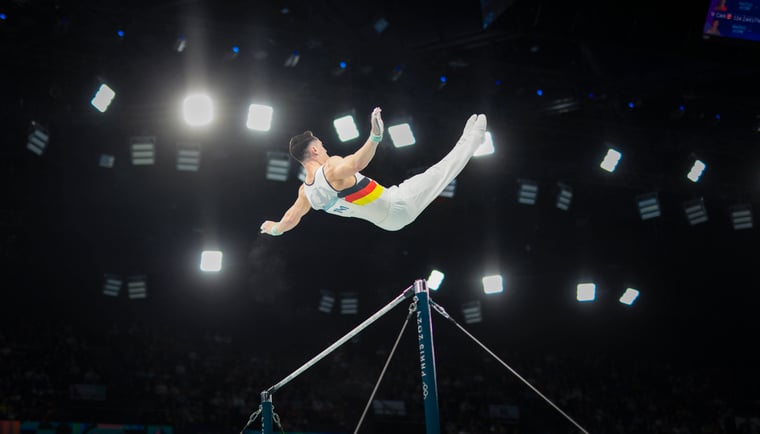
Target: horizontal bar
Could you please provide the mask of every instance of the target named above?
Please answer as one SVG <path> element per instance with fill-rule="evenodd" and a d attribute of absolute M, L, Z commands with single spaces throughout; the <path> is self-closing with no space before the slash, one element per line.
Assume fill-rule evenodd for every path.
<path fill-rule="evenodd" d="M 410 297 L 414 294 L 412 285 L 407 288 L 391 302 L 360 324 L 344 336 L 307 362 L 295 371 L 267 390 L 271 395 L 292 380 L 315 364 L 336 349 L 366 328 L 406 299 Z"/>

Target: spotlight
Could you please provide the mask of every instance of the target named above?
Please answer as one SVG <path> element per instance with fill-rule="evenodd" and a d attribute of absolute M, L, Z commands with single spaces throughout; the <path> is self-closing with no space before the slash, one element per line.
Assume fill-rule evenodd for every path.
<path fill-rule="evenodd" d="M 384 17 L 381 17 L 374 21 L 373 27 L 375 31 L 379 34 L 381 33 L 388 27 L 389 23 Z"/>
<path fill-rule="evenodd" d="M 340 313 L 343 315 L 354 315 L 358 313 L 358 298 L 353 294 L 342 294 L 340 302 Z"/>
<path fill-rule="evenodd" d="M 7 20 L 7 15 L 4 13 L 0 13 L 0 20 L 4 21 Z"/>
<path fill-rule="evenodd" d="M 485 134 L 484 141 L 479 146 L 474 153 L 472 157 L 478 157 L 482 156 L 491 155 L 495 152 L 492 135 L 488 130 Z"/>
<path fill-rule="evenodd" d="M 222 265 L 223 253 L 220 251 L 210 251 L 203 251 L 201 255 L 200 270 L 204 272 L 217 272 L 221 271 Z"/>
<path fill-rule="evenodd" d="M 660 217 L 661 213 L 660 206 L 657 193 L 649 193 L 647 194 L 643 194 L 636 197 L 636 201 L 638 205 L 640 216 L 642 220 L 646 220 L 658 217 Z"/>
<path fill-rule="evenodd" d="M 128 290 L 128 295 L 129 299 L 143 299 L 147 297 L 147 289 L 146 276 L 142 275 L 138 275 L 134 276 L 131 276 L 128 280 L 127 286 Z"/>
<path fill-rule="evenodd" d="M 627 288 L 623 295 L 619 298 L 620 303 L 625 304 L 629 306 L 633 305 L 633 304 L 640 294 L 638 290 L 631 288 Z"/>
<path fill-rule="evenodd" d="M 50 136 L 48 132 L 38 123 L 33 121 L 31 125 L 32 130 L 27 139 L 27 149 L 39 156 L 43 154 L 48 144 Z"/>
<path fill-rule="evenodd" d="M 322 291 L 318 309 L 321 312 L 327 314 L 331 313 L 334 305 L 335 300 L 335 296 L 330 292 L 326 291 Z"/>
<path fill-rule="evenodd" d="M 110 87 L 103 83 L 99 87 L 96 93 L 91 101 L 91 105 L 101 112 L 101 113 L 105 112 L 115 96 L 115 93 Z"/>
<path fill-rule="evenodd" d="M 201 152 L 200 145 L 196 143 L 187 143 L 183 144 L 178 144 L 176 167 L 177 170 L 182 171 L 198 171 L 201 159 Z"/>
<path fill-rule="evenodd" d="M 427 285 L 429 289 L 436 291 L 438 290 L 445 276 L 444 273 L 434 269 L 431 272 L 427 280 Z"/>
<path fill-rule="evenodd" d="M 347 62 L 342 60 L 341 60 L 335 68 L 333 68 L 332 74 L 337 77 L 338 76 L 342 75 L 347 69 Z"/>
<path fill-rule="evenodd" d="M 578 302 L 589 302 L 595 300 L 596 292 L 596 283 L 579 283 L 577 286 L 577 293 L 576 297 Z"/>
<path fill-rule="evenodd" d="M 125 34 L 124 30 L 120 29 L 118 29 L 117 32 L 117 36 L 122 39 L 124 38 Z"/>
<path fill-rule="evenodd" d="M 234 54 L 238 54 L 240 50 L 238 46 L 233 46 L 232 49 L 231 49 Z"/>
<path fill-rule="evenodd" d="M 483 288 L 484 293 L 489 295 L 503 292 L 503 279 L 501 275 L 490 275 L 482 278 L 482 282 Z"/>
<path fill-rule="evenodd" d="M 692 167 L 687 175 L 687 178 L 694 183 L 698 182 L 704 171 L 706 167 L 706 164 L 699 160 L 695 160 Z"/>
<path fill-rule="evenodd" d="M 101 154 L 99 160 L 99 164 L 97 164 L 101 167 L 107 168 L 111 168 L 113 167 L 115 162 L 115 158 L 113 155 L 105 154 Z"/>
<path fill-rule="evenodd" d="M 466 324 L 482 323 L 482 316 L 481 305 L 480 301 L 472 301 L 474 302 L 469 302 L 462 305 L 462 311 L 464 318 Z"/>
<path fill-rule="evenodd" d="M 386 400 L 374 399 L 372 403 L 374 414 L 380 416 L 400 416 L 402 417 L 407 415 L 405 401 L 399 400 Z"/>
<path fill-rule="evenodd" d="M 736 205 L 731 208 L 731 216 L 733 227 L 736 230 L 751 229 L 753 226 L 753 220 L 752 209 L 750 204 L 742 204 L 740 205 Z"/>
<path fill-rule="evenodd" d="M 396 65 L 392 70 L 390 74 L 390 78 L 392 82 L 396 82 L 400 79 L 403 74 L 403 69 L 402 65 Z"/>
<path fill-rule="evenodd" d="M 568 96 L 566 97 L 560 97 L 555 99 L 549 100 L 541 106 L 541 110 L 548 115 L 555 115 L 573 112 L 581 109 L 579 100 L 573 96 Z"/>
<path fill-rule="evenodd" d="M 300 60 L 300 56 L 299 51 L 295 50 L 293 50 L 285 61 L 283 66 L 292 68 L 296 66 Z"/>
<path fill-rule="evenodd" d="M 287 181 L 289 174 L 291 162 L 288 154 L 280 152 L 267 152 L 268 162 L 266 174 L 266 179 L 270 180 L 283 182 Z"/>
<path fill-rule="evenodd" d="M 444 75 L 439 76 L 438 89 L 441 89 L 446 85 L 447 81 L 447 77 Z"/>
<path fill-rule="evenodd" d="M 694 225 L 706 222 L 708 219 L 706 208 L 705 209 L 703 198 L 699 198 L 694 200 L 688 201 L 683 204 L 685 213 L 690 225 L 694 226 Z"/>
<path fill-rule="evenodd" d="M 449 198 L 453 198 L 454 197 L 457 184 L 457 180 L 455 179 L 454 179 L 444 188 L 439 195 L 439 197 Z"/>
<path fill-rule="evenodd" d="M 544 93 L 542 89 L 537 89 L 536 91 L 536 95 L 539 96 L 543 96 L 543 92 Z"/>
<path fill-rule="evenodd" d="M 345 142 L 352 140 L 356 138 L 360 135 L 358 128 L 352 115 L 346 115 L 341 117 L 337 118 L 333 121 L 333 125 L 340 141 Z"/>
<path fill-rule="evenodd" d="M 123 280 L 121 277 L 114 274 L 104 274 L 104 281 L 102 293 L 105 295 L 114 297 L 118 296 L 122 288 Z"/>
<path fill-rule="evenodd" d="M 556 207 L 566 212 L 569 208 L 572 200 L 573 194 L 571 187 L 563 183 L 558 183 L 559 191 L 557 195 L 556 202 Z"/>
<path fill-rule="evenodd" d="M 251 104 L 249 107 L 248 116 L 246 126 L 248 129 L 260 131 L 270 131 L 273 114 L 273 108 L 267 105 Z"/>
<path fill-rule="evenodd" d="M 201 94 L 195 94 L 186 97 L 183 103 L 183 111 L 185 122 L 192 127 L 208 125 L 212 121 L 214 112 L 213 107 L 213 102 L 209 96 Z"/>
<path fill-rule="evenodd" d="M 298 173 L 297 178 L 299 181 L 304 182 L 306 181 L 306 172 L 305 168 L 301 165 L 299 165 Z"/>
<path fill-rule="evenodd" d="M 130 139 L 130 152 L 133 165 L 153 165 L 155 162 L 155 144 L 156 142 L 155 137 L 134 137 Z"/>
<path fill-rule="evenodd" d="M 388 128 L 388 133 L 390 136 L 394 146 L 397 148 L 403 147 L 415 144 L 416 140 L 412 131 L 411 127 L 408 122 L 396 125 L 390 126 Z"/>
<path fill-rule="evenodd" d="M 600 166 L 603 169 L 611 173 L 614 172 L 622 156 L 620 152 L 612 148 L 609 148 Z"/>
<path fill-rule="evenodd" d="M 518 194 L 518 201 L 520 204 L 533 205 L 536 203 L 538 191 L 538 185 L 534 181 L 522 179 L 518 181 L 519 185 Z"/>
<path fill-rule="evenodd" d="M 174 48 L 176 52 L 181 53 L 184 51 L 187 45 L 187 41 L 183 35 L 180 35 L 176 41 L 175 42 Z"/>

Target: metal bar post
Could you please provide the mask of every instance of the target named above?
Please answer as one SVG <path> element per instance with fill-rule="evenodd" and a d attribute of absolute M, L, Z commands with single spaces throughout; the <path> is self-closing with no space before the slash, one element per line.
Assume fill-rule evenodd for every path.
<path fill-rule="evenodd" d="M 414 285 L 415 299 L 417 303 L 417 313 L 416 317 L 422 380 L 422 390 L 425 413 L 426 434 L 440 434 L 440 424 L 436 375 L 432 329 L 432 321 L 428 288 L 425 280 L 420 279 L 415 281 Z"/>
<path fill-rule="evenodd" d="M 262 434 L 273 434 L 273 410 L 272 395 L 268 391 L 261 392 L 261 404 L 262 430 Z"/>

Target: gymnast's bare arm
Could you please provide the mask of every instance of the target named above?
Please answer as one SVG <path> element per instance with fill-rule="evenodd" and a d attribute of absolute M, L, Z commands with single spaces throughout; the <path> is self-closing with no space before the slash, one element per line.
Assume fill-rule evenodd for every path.
<path fill-rule="evenodd" d="M 277 222 L 267 220 L 260 227 L 261 233 L 277 236 L 294 228 L 299 224 L 301 219 L 311 208 L 310 204 L 306 197 L 303 184 L 299 189 L 298 196 L 294 203 L 285 213 L 281 219 Z"/>
<path fill-rule="evenodd" d="M 340 189 L 352 186 L 354 182 L 354 175 L 367 167 L 375 155 L 378 144 L 383 133 L 384 125 L 381 116 L 381 108 L 375 107 L 371 115 L 372 133 L 374 135 L 367 139 L 362 147 L 353 154 L 346 157 L 333 156 L 328 159 L 324 166 L 324 173 L 327 180 L 336 188 Z M 373 141 L 373 137 L 378 138 Z M 350 185 L 341 185 L 346 183 Z"/>

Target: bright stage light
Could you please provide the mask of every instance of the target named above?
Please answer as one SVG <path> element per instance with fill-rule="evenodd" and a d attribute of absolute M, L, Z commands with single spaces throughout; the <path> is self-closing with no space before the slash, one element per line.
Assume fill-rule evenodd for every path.
<path fill-rule="evenodd" d="M 427 285 L 429 289 L 434 290 L 438 290 L 445 276 L 444 273 L 434 269 L 431 272 L 427 280 Z"/>
<path fill-rule="evenodd" d="M 704 171 L 706 167 L 706 164 L 699 160 L 695 160 L 691 169 L 687 175 L 687 178 L 694 183 L 698 182 Z"/>
<path fill-rule="evenodd" d="M 91 105 L 101 112 L 101 113 L 105 112 L 115 96 L 115 92 L 111 88 L 105 84 L 101 84 L 98 89 L 95 95 L 91 101 Z"/>
<path fill-rule="evenodd" d="M 397 148 L 403 147 L 415 144 L 416 142 L 415 138 L 410 125 L 407 123 L 402 123 L 402 124 L 390 126 L 388 129 L 388 133 L 390 136 L 394 146 Z"/>
<path fill-rule="evenodd" d="M 201 94 L 196 94 L 186 97 L 183 103 L 183 111 L 185 122 L 191 126 L 201 126 L 208 125 L 213 119 L 214 110 L 213 107 L 213 102 L 209 96 Z"/>
<path fill-rule="evenodd" d="M 503 292 L 503 279 L 501 275 L 490 275 L 482 278 L 483 290 L 485 294 L 494 294 Z"/>
<path fill-rule="evenodd" d="M 246 125 L 248 129 L 260 131 L 269 131 L 271 127 L 271 123 L 273 115 L 273 109 L 271 106 L 255 104 L 251 104 L 249 107 L 248 116 Z"/>
<path fill-rule="evenodd" d="M 620 303 L 626 304 L 626 305 L 630 306 L 633 304 L 640 294 L 638 290 L 631 288 L 627 288 L 623 295 L 619 298 Z"/>
<path fill-rule="evenodd" d="M 201 255 L 200 270 L 206 272 L 217 272 L 221 271 L 222 265 L 223 253 L 220 251 L 210 251 L 203 251 Z"/>
<path fill-rule="evenodd" d="M 582 302 L 594 301 L 596 293 L 596 283 L 581 283 L 577 285 L 577 301 Z"/>
<path fill-rule="evenodd" d="M 472 157 L 478 157 L 482 156 L 491 155 L 495 152 L 492 135 L 488 130 L 485 134 L 484 141 L 479 146 L 474 153 Z"/>
<path fill-rule="evenodd" d="M 333 122 L 333 124 L 340 141 L 345 142 L 357 138 L 360 134 L 354 119 L 352 115 L 347 115 L 336 119 Z"/>
<path fill-rule="evenodd" d="M 600 166 L 603 169 L 611 173 L 615 170 L 622 156 L 620 152 L 612 148 L 609 148 Z"/>

